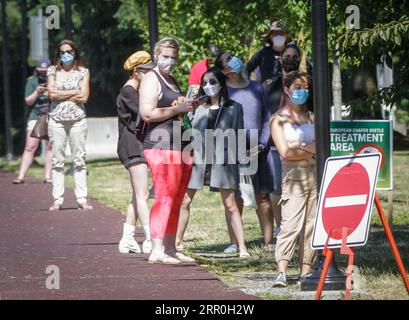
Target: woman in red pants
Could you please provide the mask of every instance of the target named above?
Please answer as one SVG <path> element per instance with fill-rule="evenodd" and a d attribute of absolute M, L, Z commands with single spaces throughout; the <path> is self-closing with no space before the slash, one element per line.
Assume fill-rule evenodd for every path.
<path fill-rule="evenodd" d="M 175 249 L 175 240 L 181 204 L 189 182 L 192 168 L 192 157 L 190 152 L 182 150 L 190 143 L 189 137 L 185 134 L 178 117 L 179 114 L 192 111 L 193 107 L 191 103 L 185 102 L 177 81 L 172 77 L 171 72 L 177 66 L 179 46 L 177 40 L 170 38 L 166 38 L 159 41 L 155 46 L 154 53 L 157 66 L 145 74 L 140 87 L 140 112 L 142 119 L 148 123 L 144 143 L 144 154 L 152 173 L 155 193 L 155 198 L 150 215 L 150 226 L 152 249 L 148 262 L 153 263 L 157 262 L 162 263 L 176 264 L 182 261 L 193 261 L 193 259 L 184 255 Z"/>

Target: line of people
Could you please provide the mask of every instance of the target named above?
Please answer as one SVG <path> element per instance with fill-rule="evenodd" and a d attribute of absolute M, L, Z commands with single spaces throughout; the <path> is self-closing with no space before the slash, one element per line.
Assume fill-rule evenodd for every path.
<path fill-rule="evenodd" d="M 146 242 L 150 241 L 151 247 L 142 248 L 144 253 L 150 251 L 149 262 L 175 264 L 194 260 L 183 253 L 183 236 L 188 224 L 190 208 L 196 192 L 206 186 L 212 191 L 220 193 L 224 207 L 231 243 L 225 252 L 239 252 L 239 257 L 245 259 L 250 256 L 246 248 L 242 217 L 243 201 L 240 192 L 240 176 L 245 166 L 241 160 L 248 158 L 254 147 L 251 131 L 256 131 L 256 153 L 257 171 L 251 176 L 257 207 L 257 211 L 266 249 L 274 251 L 279 271 L 274 286 L 285 286 L 288 266 L 299 241 L 300 280 L 309 275 L 314 258 L 314 253 L 309 245 L 314 220 L 316 196 L 314 119 L 311 110 L 311 66 L 307 64 L 306 69 L 310 73 L 301 72 L 301 52 L 295 43 L 289 41 L 288 33 L 280 23 L 274 22 L 265 36 L 266 44 L 245 66 L 241 59 L 230 52 L 223 52 L 202 61 L 193 68 L 188 81 L 195 96 L 186 98 L 172 72 L 178 63 L 179 45 L 176 39 L 168 38 L 160 40 L 155 47 L 153 61 L 147 52 L 139 51 L 130 56 L 124 64 L 124 69 L 130 72 L 130 79 L 121 90 L 118 100 L 119 130 L 118 154 L 125 167 L 129 170 L 134 193 L 124 225 L 124 232 L 119 247 L 120 252 L 141 252 L 134 239 L 135 221 L 139 216 L 145 231 Z M 209 148 L 218 130 L 225 133 L 230 131 L 235 132 L 236 139 L 226 147 L 224 143 Z M 149 215 L 147 208 L 148 191 L 147 167 L 152 173 L 155 198 Z M 279 228 L 276 246 L 273 245 L 274 217 Z M 240 147 L 239 132 L 245 130 L 244 148 Z M 259 74 L 260 81 L 249 80 L 254 70 Z M 186 117 L 191 120 L 191 128 L 183 126 Z M 223 159 L 221 163 L 216 160 L 221 154 Z"/>
<path fill-rule="evenodd" d="M 244 190 L 240 188 L 241 177 L 255 162 L 257 170 L 250 175 L 255 194 L 256 210 L 264 240 L 264 248 L 274 252 L 279 271 L 274 286 L 286 286 L 287 267 L 299 242 L 300 279 L 309 275 L 315 254 L 310 247 L 316 200 L 314 120 L 312 111 L 311 65 L 302 61 L 301 51 L 289 38 L 288 32 L 279 22 L 273 22 L 264 38 L 266 45 L 251 58 L 246 65 L 233 52 L 217 52 L 217 46 L 211 45 L 209 57 L 193 66 L 189 81 L 191 95 L 185 96 L 172 72 L 177 67 L 179 55 L 179 42 L 171 38 L 162 39 L 155 46 L 153 59 L 146 51 L 138 51 L 128 57 L 123 66 L 130 76 L 117 97 L 119 141 L 117 155 L 129 173 L 133 194 L 128 208 L 118 249 L 122 253 L 137 252 L 149 253 L 148 263 L 176 264 L 195 260 L 183 253 L 183 237 L 189 221 L 190 209 L 196 192 L 206 186 L 213 192 L 219 192 L 224 206 L 230 244 L 225 250 L 226 254 L 238 252 L 240 259 L 250 258 L 246 245 L 242 219 Z M 64 200 L 64 165 L 66 143 L 71 143 L 76 198 L 80 209 L 89 210 L 93 208 L 87 201 L 86 149 L 87 122 L 84 105 L 88 99 L 90 75 L 73 41 L 64 40 L 57 46 L 53 65 L 46 61 L 38 62 L 38 78 L 27 84 L 26 103 L 34 106 L 27 130 L 27 144 L 19 175 L 12 183 L 23 183 L 39 142 L 29 139 L 34 121 L 44 111 L 42 100 L 49 99 L 48 113 L 50 142 L 47 146 L 52 165 L 51 172 L 53 203 L 49 211 L 60 211 Z M 141 249 L 134 237 L 137 218 L 141 223 L 146 236 Z M 154 188 L 154 203 L 149 211 L 148 167 L 152 175 Z M 273 245 L 274 221 L 278 227 L 277 244 Z M 45 182 L 50 180 L 50 164 L 46 167 Z M 48 79 L 45 87 L 38 84 L 40 77 Z M 222 143 L 218 143 L 217 131 L 222 133 Z M 239 139 L 244 131 L 244 140 Z"/>

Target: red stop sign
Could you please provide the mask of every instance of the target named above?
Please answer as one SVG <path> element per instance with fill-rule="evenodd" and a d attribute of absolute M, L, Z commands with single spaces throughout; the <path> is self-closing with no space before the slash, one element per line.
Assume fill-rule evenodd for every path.
<path fill-rule="evenodd" d="M 348 234 L 349 236 L 358 226 L 361 222 L 365 213 L 368 204 L 370 193 L 370 182 L 368 174 L 365 168 L 360 163 L 352 163 L 341 168 L 334 176 L 329 184 L 324 196 L 322 211 L 322 219 L 324 228 L 329 235 L 332 229 L 331 238 L 340 240 L 342 237 L 342 232 L 341 227 L 349 227 Z"/>

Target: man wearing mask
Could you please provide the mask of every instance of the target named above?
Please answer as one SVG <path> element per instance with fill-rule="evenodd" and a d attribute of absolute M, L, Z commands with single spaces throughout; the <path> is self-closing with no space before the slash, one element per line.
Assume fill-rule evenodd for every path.
<path fill-rule="evenodd" d="M 257 207 L 257 213 L 264 239 L 264 248 L 270 251 L 274 250 L 273 239 L 272 240 L 274 226 L 273 215 L 269 194 L 274 191 L 274 186 L 273 179 L 270 168 L 268 167 L 266 158 L 269 152 L 269 146 L 270 134 L 268 128 L 268 122 L 270 118 L 270 108 L 267 97 L 262 86 L 256 81 L 252 81 L 243 76 L 244 65 L 240 58 L 229 52 L 222 52 L 216 59 L 215 66 L 222 71 L 226 76 L 228 93 L 230 98 L 242 105 L 243 111 L 243 124 L 246 131 L 246 143 L 248 152 L 257 158 L 257 171 L 252 177 L 252 182 L 254 190 Z M 224 253 L 233 253 L 237 251 L 237 239 L 235 239 L 231 228 L 231 224 L 228 223 L 231 244 L 225 249 Z M 254 141 L 251 142 L 250 131 L 258 131 L 258 150 L 253 150 Z M 236 201 L 242 214 L 243 202 L 238 193 Z M 229 217 L 226 213 L 227 222 Z"/>
<path fill-rule="evenodd" d="M 274 21 L 271 25 L 268 32 L 263 37 L 266 46 L 261 49 L 251 58 L 247 64 L 246 69 L 249 76 L 254 71 L 258 68 L 259 70 L 260 81 L 263 85 L 269 97 L 269 101 L 273 108 L 277 110 L 281 95 L 278 97 L 272 85 L 274 84 L 281 71 L 281 66 L 279 62 L 279 58 L 285 46 L 289 41 L 289 37 L 287 29 L 278 21 Z"/>

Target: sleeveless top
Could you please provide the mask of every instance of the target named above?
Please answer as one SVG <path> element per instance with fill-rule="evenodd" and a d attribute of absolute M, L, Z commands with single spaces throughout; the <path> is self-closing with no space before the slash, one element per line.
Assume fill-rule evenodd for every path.
<path fill-rule="evenodd" d="M 284 124 L 284 134 L 288 142 L 301 142 L 310 143 L 315 141 L 315 132 L 314 125 L 311 123 L 305 123 L 300 125 L 296 124 L 292 124 L 288 122 L 287 122 L 285 123 Z"/>
<path fill-rule="evenodd" d="M 152 149 L 175 150 L 182 150 L 191 141 L 182 141 L 181 142 L 184 130 L 178 117 L 176 114 L 174 117 L 160 122 L 151 122 L 147 125 L 145 138 L 143 143 L 144 149 Z M 161 77 L 155 70 L 152 70 L 156 76 L 161 86 L 162 96 L 158 102 L 157 108 L 165 108 L 170 107 L 173 102 L 179 97 L 183 95 L 177 82 L 172 76 L 172 79 L 180 92 L 175 92 L 169 88 L 169 87 Z M 173 127 L 175 130 L 175 135 L 174 132 Z"/>
<path fill-rule="evenodd" d="M 315 142 L 315 130 L 314 125 L 311 121 L 301 124 L 296 124 L 285 121 L 283 125 L 285 139 L 289 142 L 301 142 L 310 143 Z M 315 166 L 315 160 L 311 158 L 312 159 L 308 159 L 293 161 L 282 159 L 283 169 L 287 166 L 292 166 L 297 165 L 302 167 L 306 167 Z M 275 115 L 280 119 L 283 120 L 279 115 Z"/>

